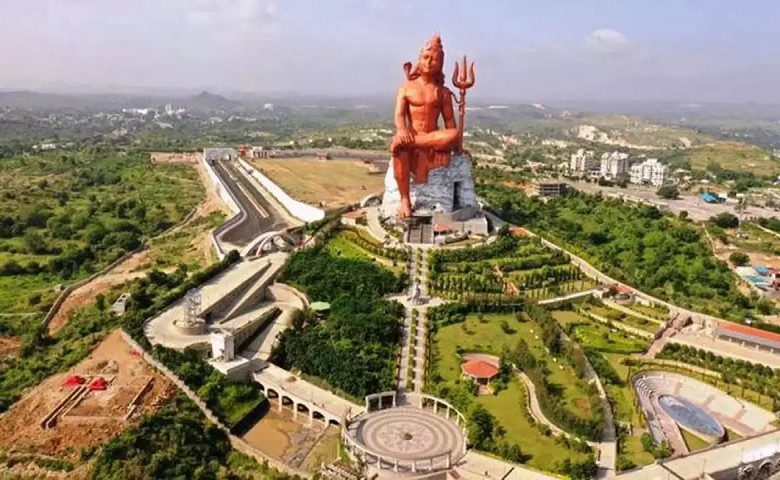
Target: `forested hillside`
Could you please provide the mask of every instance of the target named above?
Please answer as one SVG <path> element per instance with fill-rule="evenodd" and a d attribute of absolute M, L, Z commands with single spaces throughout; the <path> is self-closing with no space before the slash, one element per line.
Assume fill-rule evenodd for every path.
<path fill-rule="evenodd" d="M 479 192 L 506 220 L 532 229 L 589 260 L 607 274 L 655 296 L 693 310 L 738 320 L 754 312 L 754 303 L 737 290 L 734 275 L 723 262 L 717 261 L 699 230 L 685 220 L 663 214 L 655 207 L 637 206 L 617 200 L 576 193 L 569 196 L 553 199 L 545 203 L 528 197 L 519 191 L 499 185 L 480 185 Z"/>

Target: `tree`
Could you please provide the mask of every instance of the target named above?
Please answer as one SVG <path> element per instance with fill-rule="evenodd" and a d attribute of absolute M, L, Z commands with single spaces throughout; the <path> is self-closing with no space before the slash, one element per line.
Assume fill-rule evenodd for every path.
<path fill-rule="evenodd" d="M 47 248 L 46 243 L 43 237 L 38 231 L 34 230 L 28 230 L 24 236 L 24 243 L 26 248 L 29 253 L 36 254 L 41 254 L 46 252 Z"/>
<path fill-rule="evenodd" d="M 473 445 L 477 450 L 491 451 L 494 445 L 493 438 L 494 433 L 497 427 L 497 422 L 491 413 L 480 404 L 476 404 L 470 416 L 469 443 Z"/>
<path fill-rule="evenodd" d="M 750 257 L 746 253 L 742 252 L 732 252 L 729 257 L 729 261 L 735 266 L 742 266 L 750 264 Z"/>
<path fill-rule="evenodd" d="M 676 186 L 672 185 L 664 185 L 659 188 L 656 193 L 660 198 L 669 199 L 671 200 L 679 198 L 679 192 Z"/>
<path fill-rule="evenodd" d="M 102 312 L 106 310 L 107 306 L 106 302 L 106 298 L 104 294 L 101 293 L 96 296 L 95 301 L 96 299 L 96 308 L 100 311 Z"/>
<path fill-rule="evenodd" d="M 734 215 L 728 212 L 724 212 L 710 218 L 710 222 L 716 225 L 721 228 L 727 229 L 731 229 L 739 227 L 739 219 Z"/>

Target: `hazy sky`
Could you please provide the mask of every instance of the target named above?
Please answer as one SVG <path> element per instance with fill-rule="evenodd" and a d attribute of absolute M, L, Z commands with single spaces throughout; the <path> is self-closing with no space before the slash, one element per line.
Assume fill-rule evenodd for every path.
<path fill-rule="evenodd" d="M 121 87 L 218 88 L 223 91 L 267 92 L 292 91 L 323 94 L 391 94 L 402 79 L 402 62 L 415 59 L 418 51 L 434 31 L 440 31 L 446 52 L 446 73 L 451 73 L 453 61 L 464 52 L 476 61 L 477 83 L 473 94 L 530 100 L 585 99 L 736 101 L 780 101 L 780 0 L 237 0 L 0 0 L 0 88 L 31 88 L 88 87 L 108 90 Z"/>

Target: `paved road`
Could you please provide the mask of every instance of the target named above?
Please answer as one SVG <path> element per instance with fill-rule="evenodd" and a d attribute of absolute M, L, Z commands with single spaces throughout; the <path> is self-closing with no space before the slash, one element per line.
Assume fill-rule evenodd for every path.
<path fill-rule="evenodd" d="M 246 218 L 238 224 L 222 234 L 220 240 L 238 246 L 244 246 L 261 234 L 268 231 L 280 230 L 290 227 L 284 219 L 269 202 L 232 162 L 216 161 L 214 165 L 214 170 L 233 195 L 238 203 L 240 208 L 247 212 Z"/>

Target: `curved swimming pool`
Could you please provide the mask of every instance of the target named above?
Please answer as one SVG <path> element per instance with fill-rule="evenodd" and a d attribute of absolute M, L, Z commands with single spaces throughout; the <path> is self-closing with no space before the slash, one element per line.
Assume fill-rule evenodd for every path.
<path fill-rule="evenodd" d="M 721 438 L 725 433 L 724 427 L 709 414 L 702 409 L 686 399 L 672 395 L 662 395 L 658 397 L 658 402 L 661 408 L 677 423 L 681 426 L 707 437 L 716 438 Z"/>

